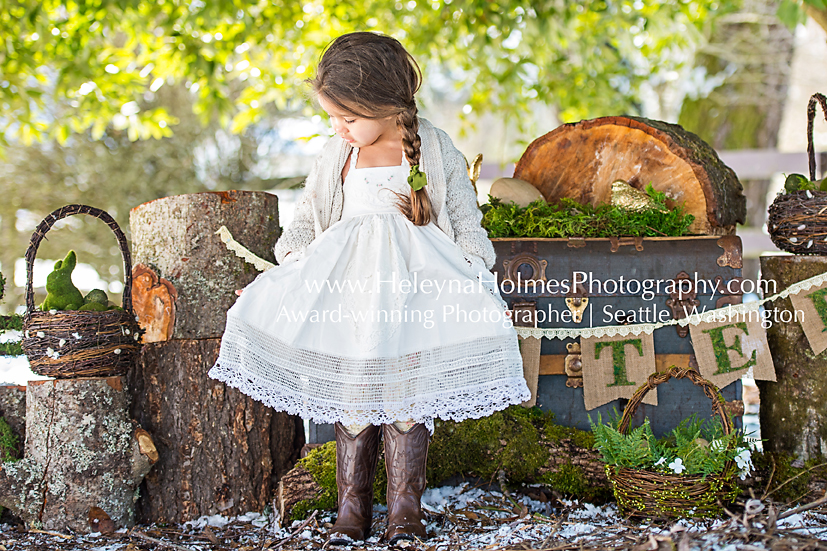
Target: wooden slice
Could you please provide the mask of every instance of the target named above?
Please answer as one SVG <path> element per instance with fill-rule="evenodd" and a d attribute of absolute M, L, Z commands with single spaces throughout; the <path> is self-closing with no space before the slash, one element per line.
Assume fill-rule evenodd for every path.
<path fill-rule="evenodd" d="M 713 149 L 697 136 L 677 125 L 643 118 L 618 116 L 601 118 L 563 125 L 531 143 L 515 167 L 514 177 L 527 181 L 537 187 L 549 203 L 554 203 L 565 197 L 594 205 L 610 202 L 611 183 L 621 178 L 642 191 L 650 182 L 656 190 L 667 193 L 669 207 L 683 203 L 688 213 L 696 216 L 689 233 L 720 235 L 734 233 L 735 223 L 743 223 L 746 218 L 746 202 L 742 186 L 734 172 L 724 164 Z"/>

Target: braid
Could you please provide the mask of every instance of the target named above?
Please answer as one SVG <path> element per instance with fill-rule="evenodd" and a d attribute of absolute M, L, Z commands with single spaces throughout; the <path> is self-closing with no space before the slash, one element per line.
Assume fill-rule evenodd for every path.
<path fill-rule="evenodd" d="M 421 140 L 418 134 L 419 120 L 417 116 L 417 109 L 414 101 L 413 106 L 401 112 L 397 117 L 397 124 L 401 135 L 404 154 L 411 165 L 419 165 L 421 152 Z M 397 205 L 401 212 L 413 223 L 420 226 L 427 225 L 431 220 L 433 213 L 432 207 L 426 187 L 416 191 L 411 190 L 407 196 L 398 195 L 400 200 Z"/>
<path fill-rule="evenodd" d="M 421 139 L 418 135 L 419 120 L 417 116 L 417 108 L 415 104 L 412 108 L 402 111 L 398 116 L 398 126 L 402 139 L 403 149 L 408 161 L 412 165 L 418 165 L 420 160 Z"/>

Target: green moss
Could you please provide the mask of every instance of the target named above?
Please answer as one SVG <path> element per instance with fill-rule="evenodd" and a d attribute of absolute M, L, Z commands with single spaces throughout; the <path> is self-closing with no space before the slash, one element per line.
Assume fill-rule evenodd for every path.
<path fill-rule="evenodd" d="M 787 503 L 813 497 L 819 497 L 809 495 L 813 487 L 821 487 L 827 478 L 827 468 L 824 457 L 814 458 L 794 466 L 795 458 L 792 454 L 769 452 L 753 454 L 753 461 L 755 468 L 752 478 L 762 492 L 766 489 L 769 496 L 773 501 Z"/>
<path fill-rule="evenodd" d="M 548 422 L 544 428 L 546 439 L 553 441 L 559 441 L 565 439 L 569 439 L 578 447 L 586 449 L 593 449 L 595 442 L 593 433 L 587 431 L 583 431 L 572 427 L 568 427 L 557 425 L 552 422 Z"/>
<path fill-rule="evenodd" d="M 4 462 L 15 461 L 18 459 L 18 447 L 19 439 L 14 433 L 4 417 L 0 417 L 0 461 Z"/>
<path fill-rule="evenodd" d="M 613 496 L 610 486 L 597 486 L 590 484 L 581 468 L 570 463 L 561 466 L 556 472 L 549 472 L 540 478 L 540 482 L 548 486 L 563 495 L 575 497 L 583 502 L 598 503 L 603 503 L 611 500 Z"/>
<path fill-rule="evenodd" d="M 491 238 L 520 237 L 554 238 L 583 237 L 591 238 L 621 236 L 676 236 L 685 235 L 695 217 L 686 213 L 681 205 L 670 210 L 666 205 L 666 193 L 654 191 L 650 183 L 646 191 L 656 206 L 639 212 L 627 210 L 613 205 L 604 204 L 593 207 L 587 204 L 580 204 L 569 198 L 562 198 L 558 204 L 551 205 L 540 199 L 523 208 L 512 202 L 505 204 L 495 197 L 489 196 L 489 203 L 481 206 L 483 214 L 482 224 Z"/>

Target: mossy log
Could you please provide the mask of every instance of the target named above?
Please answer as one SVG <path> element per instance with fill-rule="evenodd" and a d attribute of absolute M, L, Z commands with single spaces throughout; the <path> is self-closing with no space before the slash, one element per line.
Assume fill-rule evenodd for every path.
<path fill-rule="evenodd" d="M 174 303 L 174 325 L 168 330 L 169 319 L 153 321 L 152 317 L 169 315 L 164 308 L 155 308 L 155 297 L 145 297 L 141 294 L 153 292 L 156 286 L 136 285 L 133 289 L 133 301 L 142 327 L 164 327 L 164 331 L 151 331 L 144 339 L 144 343 L 170 339 L 215 338 L 222 336 L 226 320 L 226 312 L 237 298 L 234 292 L 250 283 L 259 273 L 254 268 L 228 250 L 215 232 L 223 225 L 228 228 L 236 240 L 262 258 L 275 263 L 273 247 L 280 234 L 276 196 L 265 192 L 227 191 L 190 194 L 162 198 L 134 207 L 130 213 L 133 265 L 143 264 L 154 269 L 160 282 L 166 281 Z"/>
<path fill-rule="evenodd" d="M 137 508 L 138 522 L 185 522 L 206 515 L 221 514 L 233 517 L 250 511 L 260 511 L 271 504 L 273 485 L 295 462 L 304 443 L 303 425 L 300 419 L 274 410 L 230 387 L 207 376 L 207 371 L 216 363 L 221 339 L 177 339 L 166 342 L 145 345 L 138 365 L 128 374 L 134 397 L 132 415 L 156 437 L 160 460 L 143 482 Z"/>
<path fill-rule="evenodd" d="M 18 437 L 19 451 L 22 452 L 25 441 L 26 392 L 26 387 L 17 385 L 4 385 L 0 387 L 0 417 L 3 417 L 10 427 L 13 434 Z"/>
<path fill-rule="evenodd" d="M 615 116 L 565 124 L 532 142 L 516 165 L 514 178 L 525 180 L 536 186 L 550 204 L 566 197 L 593 205 L 610 202 L 611 183 L 621 178 L 642 191 L 650 182 L 656 191 L 666 192 L 670 205 L 685 203 L 687 213 L 696 216 L 689 233 L 721 235 L 734 233 L 736 223 L 744 223 L 746 215 L 746 202 L 742 186 L 734 172 L 724 164 L 713 149 L 697 136 L 677 125 L 643 118 Z"/>
<path fill-rule="evenodd" d="M 429 449 L 426 476 L 429 487 L 437 486 L 447 479 L 459 476 L 490 482 L 499 481 L 501 471 L 509 485 L 539 484 L 561 497 L 572 497 L 592 503 L 604 502 L 611 497 L 611 489 L 598 451 L 593 448 L 594 439 L 590 433 L 553 424 L 553 415 L 534 408 L 512 407 L 482 419 L 460 422 L 436 421 L 434 434 Z M 278 494 L 278 503 L 284 521 L 302 518 L 315 509 L 330 509 L 336 507 L 335 464 L 335 442 L 329 442 L 313 450 L 282 478 Z M 387 480 L 384 470 L 383 454 L 380 453 L 374 492 L 377 501 L 383 504 Z"/>
<path fill-rule="evenodd" d="M 827 350 L 819 354 L 814 354 L 800 324 L 794 321 L 788 323 L 775 322 L 767 328 L 767 339 L 778 381 L 757 381 L 761 406 L 759 412 L 764 449 L 769 452 L 790 454 L 802 461 L 827 456 L 827 379 L 824 375 L 827 370 Z M 767 255 L 760 258 L 762 279 L 768 282 L 768 293 L 772 294 L 782 291 L 792 284 L 827 271 L 827 256 Z M 795 311 L 789 298 L 774 301 L 771 307 L 777 310 L 772 319 L 786 319 L 787 314 L 793 320 Z"/>
<path fill-rule="evenodd" d="M 151 436 L 128 417 L 129 396 L 122 377 L 30 381 L 27 390 L 27 414 L 25 455 L 21 461 L 3 463 L 0 467 L 0 505 L 9 509 L 23 520 L 46 529 L 87 533 L 91 531 L 88 522 L 89 510 L 96 506 L 105 511 L 117 527 L 130 527 L 135 523 L 134 506 L 138 485 L 158 458 Z"/>

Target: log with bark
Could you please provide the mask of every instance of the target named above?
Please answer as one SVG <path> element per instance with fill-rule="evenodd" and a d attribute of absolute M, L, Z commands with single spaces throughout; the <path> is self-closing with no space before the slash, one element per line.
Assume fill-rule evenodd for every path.
<path fill-rule="evenodd" d="M 595 205 L 610 202 L 611 183 L 620 179 L 643 191 L 650 182 L 655 190 L 667 193 L 668 206 L 684 203 L 688 213 L 696 216 L 689 233 L 722 235 L 734 233 L 735 224 L 745 222 L 746 202 L 742 186 L 734 172 L 724 164 L 713 149 L 697 136 L 677 125 L 642 118 L 617 116 L 601 118 L 563 125 L 532 142 L 516 165 L 514 177 L 527 181 L 536 186 L 550 204 L 566 196 L 580 202 Z"/>
<path fill-rule="evenodd" d="M 259 256 L 274 262 L 272 249 L 279 234 L 276 196 L 268 193 L 231 191 L 219 193 L 204 193 L 162 198 L 132 209 L 130 218 L 136 267 L 133 301 L 142 326 L 147 332 L 140 362 L 128 375 L 134 394 L 133 415 L 156 438 L 160 459 L 142 485 L 137 511 L 139 522 L 184 522 L 205 515 L 220 514 L 233 516 L 252 511 L 261 511 L 271 503 L 274 484 L 294 463 L 305 440 L 301 419 L 278 412 L 207 376 L 217 357 L 228 310 L 236 299 L 235 290 L 245 287 L 259 272 L 229 251 L 215 232 L 224 224 L 238 241 Z"/>
<path fill-rule="evenodd" d="M 0 505 L 6 507 L 23 520 L 49 530 L 90 532 L 88 521 L 90 510 L 96 507 L 102 509 L 111 519 L 116 527 L 130 527 L 135 523 L 134 506 L 138 485 L 158 458 L 152 438 L 128 416 L 129 396 L 123 377 L 65 379 L 28 382 L 26 399 L 27 410 L 25 457 L 19 461 L 3 463 L 0 467 Z"/>
<path fill-rule="evenodd" d="M 767 327 L 767 339 L 778 381 L 756 381 L 760 397 L 759 416 L 764 449 L 769 452 L 789 454 L 802 461 L 823 458 L 827 453 L 827 379 L 823 376 L 827 368 L 827 351 L 815 355 L 799 322 L 780 323 L 778 319 L 801 319 L 801 314 L 796 312 L 789 298 L 784 298 L 767 305 L 768 320 L 776 320 Z M 765 255 L 760 258 L 762 279 L 767 282 L 768 295 L 780 292 L 795 283 L 827 271 L 827 256 L 781 255 Z"/>
<path fill-rule="evenodd" d="M 144 327 L 144 318 L 155 310 L 156 297 L 144 297 L 145 293 L 154 293 L 158 284 L 164 284 L 174 297 L 174 323 L 169 331 L 165 330 L 156 340 L 202 338 L 217 338 L 222 335 L 226 319 L 226 312 L 235 301 L 234 291 L 247 285 L 259 274 L 254 268 L 227 250 L 216 231 L 223 225 L 228 228 L 236 240 L 257 255 L 275 263 L 273 247 L 280 234 L 277 207 L 277 196 L 263 192 L 229 191 L 191 194 L 161 198 L 133 208 L 130 213 L 133 264 L 152 267 L 158 276 L 154 284 L 133 287 L 133 302 Z M 142 342 L 154 342 L 153 334 Z M 147 305 L 144 309 L 137 311 L 140 305 Z"/>
<path fill-rule="evenodd" d="M 303 424 L 299 418 L 276 411 L 224 384 L 205 375 L 219 355 L 220 339 L 177 340 L 145 345 L 139 365 L 128 374 L 134 391 L 133 415 L 155 438 L 160 458 L 158 463 L 142 484 L 137 510 L 139 522 L 183 522 L 214 514 L 235 516 L 251 511 L 261 511 L 271 503 L 274 484 L 295 462 L 304 440 Z"/>

